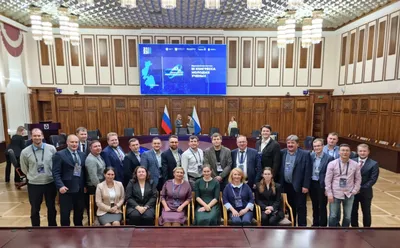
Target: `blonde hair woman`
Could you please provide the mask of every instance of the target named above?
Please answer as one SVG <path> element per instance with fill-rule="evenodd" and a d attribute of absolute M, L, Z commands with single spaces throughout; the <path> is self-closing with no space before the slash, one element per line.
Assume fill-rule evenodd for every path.
<path fill-rule="evenodd" d="M 231 172 L 228 179 L 229 183 L 225 188 L 223 192 L 223 203 L 229 212 L 229 218 L 233 225 L 251 225 L 253 217 L 254 199 L 253 194 L 251 189 L 245 182 L 244 174 L 242 170 L 238 168 L 234 168 Z"/>

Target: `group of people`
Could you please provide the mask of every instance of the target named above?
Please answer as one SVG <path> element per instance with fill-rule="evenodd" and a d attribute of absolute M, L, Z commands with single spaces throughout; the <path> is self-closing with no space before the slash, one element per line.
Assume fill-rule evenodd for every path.
<path fill-rule="evenodd" d="M 358 210 L 360 203 L 363 213 L 363 223 L 365 227 L 371 226 L 371 212 L 372 188 L 380 174 L 377 162 L 369 158 L 369 147 L 365 144 L 358 145 L 357 157 L 352 159 L 350 147 L 344 143 L 337 147 L 338 137 L 337 133 L 329 133 L 325 147 L 324 140 L 318 138 L 313 141 L 313 152 L 299 148 L 299 138 L 295 135 L 288 136 L 286 140 L 286 148 L 281 150 L 279 143 L 271 138 L 272 128 L 268 125 L 261 127 L 261 138 L 256 143 L 255 149 L 248 147 L 247 138 L 241 135 L 237 137 L 237 148 L 232 151 L 222 145 L 222 136 L 216 133 L 211 136 L 212 146 L 203 151 L 199 146 L 199 138 L 193 135 L 189 137 L 189 148 L 185 151 L 180 150 L 178 136 L 173 135 L 169 136 L 169 148 L 162 152 L 162 141 L 157 137 L 152 139 L 152 149 L 141 154 L 139 140 L 133 138 L 129 140 L 129 153 L 125 154 L 119 144 L 118 135 L 112 132 L 107 134 L 108 146 L 103 149 L 98 140 L 87 141 L 87 130 L 81 127 L 67 138 L 67 148 L 57 152 L 54 146 L 43 143 L 43 135 L 41 130 L 37 129 L 32 130 L 32 144 L 23 149 L 20 156 L 21 169 L 27 176 L 32 225 L 40 226 L 39 210 L 44 195 L 48 211 L 47 218 L 50 226 L 57 225 L 56 218 L 55 199 L 58 190 L 62 226 L 70 226 L 70 212 L 74 209 L 73 218 L 75 227 L 82 225 L 84 207 L 88 208 L 88 199 L 90 194 L 95 195 L 97 210 L 96 214 L 101 225 L 120 225 L 122 218 L 122 206 L 126 203 L 126 218 L 129 225 L 155 225 L 156 203 L 159 197 L 161 205 L 161 214 L 157 224 L 165 226 L 176 226 L 185 224 L 187 220 L 186 210 L 194 195 L 195 209 L 195 224 L 203 226 L 221 224 L 221 205 L 220 192 L 222 192 L 222 203 L 229 213 L 229 222 L 233 225 L 251 225 L 253 220 L 255 204 L 261 207 L 261 225 L 278 225 L 284 217 L 281 201 L 281 194 L 285 192 L 292 208 L 294 225 L 305 226 L 307 213 L 306 200 L 309 193 L 312 202 L 313 220 L 312 226 L 358 226 Z M 340 224 L 340 204 L 343 204 L 343 220 Z M 329 218 L 327 214 L 327 205 L 329 201 Z"/>

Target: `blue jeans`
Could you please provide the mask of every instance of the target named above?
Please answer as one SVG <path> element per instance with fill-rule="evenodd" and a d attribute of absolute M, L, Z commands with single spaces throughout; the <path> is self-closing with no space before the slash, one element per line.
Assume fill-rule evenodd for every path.
<path fill-rule="evenodd" d="M 247 213 L 242 216 L 238 217 L 233 217 L 231 212 L 230 214 L 231 224 L 235 226 L 248 226 L 252 224 L 253 214 L 253 212 L 252 211 L 248 211 Z"/>
<path fill-rule="evenodd" d="M 345 195 L 345 199 L 340 199 L 334 198 L 334 202 L 329 204 L 330 215 L 329 216 L 329 226 L 332 227 L 336 227 L 340 217 L 340 208 L 341 202 L 343 205 L 343 216 L 342 227 L 348 227 L 350 226 L 351 218 L 352 206 L 353 208 L 354 195 L 353 195 L 349 198 L 348 199 Z"/>

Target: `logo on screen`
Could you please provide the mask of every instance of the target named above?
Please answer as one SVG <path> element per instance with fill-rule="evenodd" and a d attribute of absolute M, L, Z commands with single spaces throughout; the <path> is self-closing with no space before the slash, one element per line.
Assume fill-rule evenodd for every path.
<path fill-rule="evenodd" d="M 175 77 L 183 76 L 184 74 L 182 70 L 182 65 L 178 64 L 173 67 L 174 68 L 169 68 L 165 70 L 165 76 L 167 76 L 171 79 Z"/>
<path fill-rule="evenodd" d="M 151 47 L 143 47 L 143 54 L 151 54 L 152 52 Z"/>

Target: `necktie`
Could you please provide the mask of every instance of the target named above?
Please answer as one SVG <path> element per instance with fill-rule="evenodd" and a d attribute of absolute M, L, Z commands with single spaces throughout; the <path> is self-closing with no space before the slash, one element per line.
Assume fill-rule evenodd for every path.
<path fill-rule="evenodd" d="M 121 162 L 123 160 L 123 156 L 118 148 L 116 148 L 116 150 L 118 154 L 118 156 Z"/>
<path fill-rule="evenodd" d="M 362 159 L 360 162 L 360 168 L 362 168 L 364 164 L 364 161 Z"/>
<path fill-rule="evenodd" d="M 140 158 L 140 154 L 136 154 L 137 159 L 139 162 L 140 164 L 141 159 Z"/>
<path fill-rule="evenodd" d="M 240 151 L 241 155 L 240 156 L 239 170 L 240 168 L 243 172 L 244 167 L 243 163 L 244 163 L 243 159 L 244 161 L 244 151 Z"/>
<path fill-rule="evenodd" d="M 78 160 L 77 157 L 76 152 L 71 153 L 73 154 L 73 159 L 75 164 L 78 164 Z"/>
<path fill-rule="evenodd" d="M 82 143 L 82 152 L 86 153 L 85 152 L 85 145 L 86 144 Z"/>

